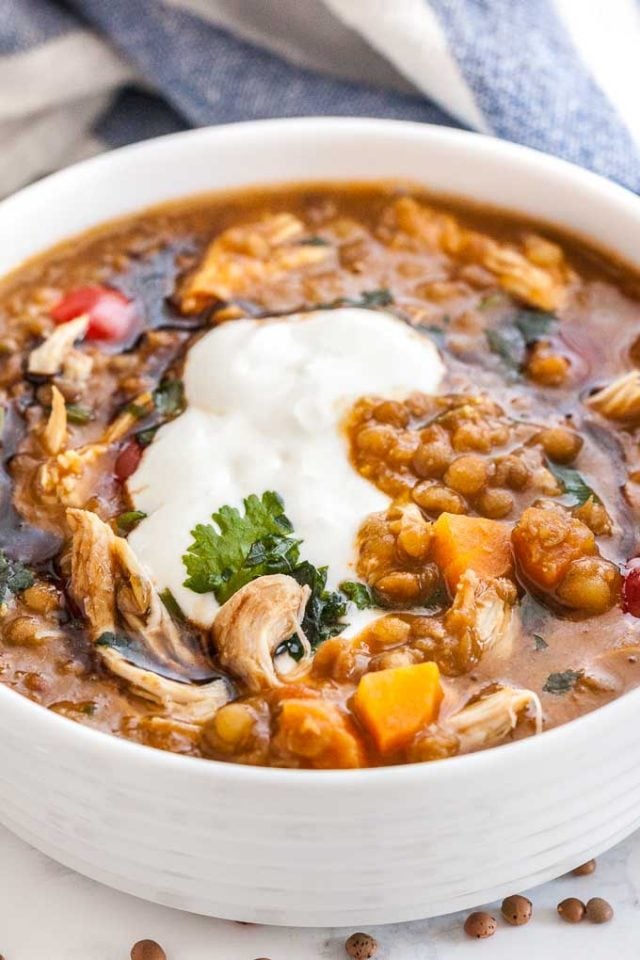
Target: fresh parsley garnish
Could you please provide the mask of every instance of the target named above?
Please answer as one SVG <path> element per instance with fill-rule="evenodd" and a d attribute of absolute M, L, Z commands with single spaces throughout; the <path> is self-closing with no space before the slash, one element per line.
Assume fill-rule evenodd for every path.
<path fill-rule="evenodd" d="M 285 514 L 283 501 L 277 493 L 268 491 L 259 497 L 253 493 L 244 500 L 244 516 L 235 508 L 225 505 L 212 515 L 213 524 L 198 524 L 192 532 L 193 541 L 183 559 L 188 575 L 185 586 L 197 593 L 213 592 L 219 603 L 223 603 L 242 586 L 266 572 L 289 572 L 298 559 L 297 550 L 298 542 L 291 538 L 292 526 Z"/>
<path fill-rule="evenodd" d="M 11 560 L 0 550 L 0 603 L 4 602 L 8 593 L 17 594 L 27 589 L 33 585 L 34 581 L 34 577 L 30 570 L 18 561 Z"/>
<path fill-rule="evenodd" d="M 542 689 L 548 693 L 556 695 L 563 695 L 574 689 L 576 684 L 584 674 L 582 670 L 577 671 L 568 669 L 567 671 L 550 673 Z"/>
<path fill-rule="evenodd" d="M 132 531 L 142 519 L 146 518 L 147 513 L 138 509 L 124 512 L 116 517 L 115 522 L 118 533 L 122 535 Z"/>
<path fill-rule="evenodd" d="M 96 642 L 96 646 L 105 646 L 113 648 L 122 652 L 127 652 L 131 648 L 132 642 L 131 638 L 125 634 L 108 631 L 104 631 L 98 638 Z"/>
<path fill-rule="evenodd" d="M 519 373 L 524 365 L 528 348 L 551 332 L 557 320 L 554 314 L 525 308 L 519 308 L 510 317 L 509 322 L 499 327 L 487 329 L 485 335 L 490 350 L 500 358 L 505 366 L 513 373 Z"/>
<path fill-rule="evenodd" d="M 352 581 L 342 581 L 339 586 L 340 591 L 360 610 L 366 609 L 380 605 L 377 601 L 370 587 L 364 583 Z"/>
<path fill-rule="evenodd" d="M 212 515 L 213 524 L 200 524 L 192 530 L 193 541 L 183 559 L 188 575 L 184 585 L 198 593 L 212 592 L 221 605 L 245 584 L 263 575 L 281 573 L 290 575 L 299 583 L 310 587 L 311 592 L 305 611 L 302 627 L 312 646 L 340 632 L 346 625 L 340 621 L 347 611 L 347 603 L 343 594 L 326 589 L 327 567 L 316 568 L 309 562 L 300 560 L 300 541 L 294 538 L 292 524 L 285 515 L 283 501 L 277 493 L 268 490 L 259 497 L 254 494 L 244 499 L 244 514 L 231 506 L 224 506 Z M 289 651 L 295 656 L 295 637 L 287 644 Z"/>
<path fill-rule="evenodd" d="M 546 465 L 550 471 L 561 485 L 564 493 L 570 500 L 569 506 L 581 506 L 592 497 L 597 503 L 601 502 L 599 497 L 587 483 L 579 472 L 573 468 L 559 465 L 548 459 Z"/>
<path fill-rule="evenodd" d="M 533 634 L 534 646 L 536 652 L 538 652 L 548 648 L 548 644 L 542 636 L 538 634 Z"/>

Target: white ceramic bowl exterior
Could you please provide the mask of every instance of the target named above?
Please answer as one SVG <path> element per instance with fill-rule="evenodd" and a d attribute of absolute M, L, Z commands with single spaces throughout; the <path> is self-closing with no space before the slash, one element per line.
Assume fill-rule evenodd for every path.
<path fill-rule="evenodd" d="M 0 820 L 32 844 L 66 865 L 115 887 L 164 904 L 219 917 L 274 924 L 356 926 L 413 919 L 473 906 L 553 877 L 609 847 L 640 825 L 640 690 L 592 714 L 539 737 L 467 757 L 430 764 L 359 771 L 314 772 L 257 769 L 175 756 L 100 734 L 44 710 L 0 685 Z M 472 134 L 391 121 L 308 119 L 247 124 L 180 134 L 97 158 L 36 184 L 0 204 L 0 274 L 57 241 L 104 220 L 171 198 L 207 190 L 300 180 L 405 178 L 433 189 L 537 216 L 591 237 L 632 262 L 640 261 L 640 200 L 597 177 L 535 152 Z"/>

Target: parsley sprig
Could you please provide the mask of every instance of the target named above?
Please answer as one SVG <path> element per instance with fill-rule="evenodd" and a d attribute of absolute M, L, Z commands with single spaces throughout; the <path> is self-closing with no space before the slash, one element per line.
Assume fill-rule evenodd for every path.
<path fill-rule="evenodd" d="M 243 500 L 244 514 L 234 507 L 223 506 L 212 515 L 213 524 L 198 524 L 192 532 L 193 541 L 182 559 L 188 575 L 184 585 L 197 593 L 213 592 L 218 602 L 222 604 L 244 585 L 261 576 L 278 573 L 288 574 L 311 590 L 301 626 L 313 647 L 340 632 L 346 625 L 342 621 L 349 607 L 344 594 L 326 589 L 327 567 L 317 568 L 307 561 L 300 561 L 300 541 L 293 536 L 293 527 L 285 513 L 282 498 L 274 491 L 267 491 L 260 497 L 254 494 Z"/>

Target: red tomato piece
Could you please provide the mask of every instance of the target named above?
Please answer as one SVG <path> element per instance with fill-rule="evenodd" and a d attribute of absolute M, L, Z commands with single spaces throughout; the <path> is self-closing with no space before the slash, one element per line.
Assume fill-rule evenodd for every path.
<path fill-rule="evenodd" d="M 88 286 L 75 289 L 64 295 L 51 311 L 52 318 L 57 324 L 65 323 L 84 314 L 89 315 L 89 324 L 87 332 L 87 339 L 116 342 L 125 338 L 132 326 L 134 315 L 134 306 L 120 291 L 104 286 Z"/>
<path fill-rule="evenodd" d="M 624 578 L 622 588 L 622 594 L 623 610 L 636 617 L 640 617 L 640 559 L 635 559 L 629 562 Z"/>
<path fill-rule="evenodd" d="M 114 470 L 116 476 L 119 480 L 124 481 L 134 473 L 138 466 L 142 455 L 142 449 L 135 439 L 126 442 L 119 453 L 115 463 Z"/>

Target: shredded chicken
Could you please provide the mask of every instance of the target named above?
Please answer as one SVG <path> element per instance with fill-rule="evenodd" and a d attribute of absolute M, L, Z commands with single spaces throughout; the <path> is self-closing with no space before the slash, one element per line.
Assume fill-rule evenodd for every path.
<path fill-rule="evenodd" d="M 203 724 L 214 716 L 231 698 L 231 690 L 224 678 L 217 678 L 207 683 L 199 685 L 172 680 L 134 665 L 125 659 L 119 651 L 109 647 L 100 648 L 101 656 L 106 666 L 116 675 L 129 684 L 134 693 L 161 706 L 172 719 L 191 724 Z"/>
<path fill-rule="evenodd" d="M 94 491 L 94 484 L 102 456 L 107 451 L 107 447 L 101 444 L 89 444 L 76 449 L 64 450 L 40 465 L 37 475 L 38 496 L 43 502 L 58 503 L 68 507 L 83 507 Z"/>
<path fill-rule="evenodd" d="M 485 580 L 470 569 L 463 574 L 458 584 L 453 604 L 443 618 L 454 670 L 446 672 L 466 672 L 482 657 L 489 654 L 502 660 L 509 658 L 520 625 L 517 610 L 517 593 L 513 582 L 502 578 Z"/>
<path fill-rule="evenodd" d="M 196 655 L 183 641 L 178 630 L 126 540 L 115 536 L 110 527 L 96 515 L 86 510 L 68 509 L 67 522 L 72 533 L 71 554 L 71 587 L 75 600 L 83 610 L 89 622 L 96 649 L 106 666 L 133 687 L 140 695 L 157 703 L 173 717 L 188 722 L 201 723 L 213 716 L 218 708 L 230 699 L 229 685 L 221 678 L 199 685 L 170 679 L 130 662 L 119 648 L 98 642 L 107 634 L 115 634 L 120 623 L 142 648 L 149 661 L 188 678 L 189 668 L 201 666 Z"/>
<path fill-rule="evenodd" d="M 640 422 L 640 371 L 631 371 L 617 379 L 588 398 L 587 404 L 608 419 L 623 422 L 630 424 Z"/>
<path fill-rule="evenodd" d="M 493 274 L 503 289 L 535 307 L 544 310 L 555 310 L 564 304 L 570 284 L 575 281 L 575 275 L 568 265 L 559 246 L 541 237 L 530 235 L 524 239 L 520 247 L 507 243 L 501 243 L 483 234 L 465 227 L 453 216 L 420 203 L 409 197 L 402 197 L 392 206 L 382 229 L 383 237 L 388 230 L 390 241 L 396 245 L 402 240 L 396 235 L 399 228 L 411 243 L 433 250 L 440 250 L 458 262 L 476 264 Z"/>
<path fill-rule="evenodd" d="M 274 652 L 286 640 L 296 633 L 303 645 L 304 655 L 300 665 L 300 671 L 305 669 L 311 657 L 310 646 L 300 626 L 310 591 L 307 586 L 300 586 L 292 577 L 278 574 L 259 578 L 247 584 L 235 593 L 220 609 L 213 626 L 213 636 L 220 663 L 243 681 L 250 690 L 255 692 L 281 684 L 273 660 Z M 287 674 L 289 680 L 293 675 Z"/>
<path fill-rule="evenodd" d="M 52 388 L 52 399 L 51 412 L 43 433 L 43 443 L 46 450 L 50 455 L 56 455 L 62 451 L 67 441 L 67 416 L 65 400 L 59 389 L 54 385 Z"/>
<path fill-rule="evenodd" d="M 106 429 L 101 441 L 106 444 L 114 443 L 122 439 L 140 421 L 140 414 L 129 409 L 125 409 Z M 150 414 L 153 409 L 153 398 L 150 392 L 146 392 L 136 397 L 131 406 L 137 411 L 145 411 Z"/>
<path fill-rule="evenodd" d="M 532 707 L 535 717 L 536 733 L 540 733 L 542 728 L 542 709 L 538 696 L 530 690 L 504 686 L 470 702 L 460 710 L 449 717 L 442 727 L 457 736 L 460 746 L 460 752 L 466 752 L 497 743 L 504 739 L 518 724 L 524 712 L 528 707 Z"/>
<path fill-rule="evenodd" d="M 63 360 L 62 367 L 62 380 L 68 387 L 77 392 L 84 390 L 88 383 L 94 366 L 94 360 L 92 356 L 77 349 L 71 349 Z"/>
<path fill-rule="evenodd" d="M 324 262 L 334 254 L 332 247 L 307 245 L 298 242 L 305 232 L 304 223 L 291 214 L 283 212 L 266 218 L 260 222 L 232 228 L 224 232 L 209 245 L 201 263 L 185 283 L 181 293 L 181 308 L 184 313 L 197 313 L 213 301 L 226 301 L 249 296 L 264 283 L 280 279 L 292 271 Z"/>
<path fill-rule="evenodd" d="M 88 316 L 84 315 L 75 319 L 57 326 L 41 344 L 30 353 L 28 360 L 28 370 L 30 374 L 45 375 L 53 375 L 59 372 L 63 365 L 65 359 L 72 349 L 75 341 L 80 340 L 85 336 L 89 322 Z"/>

